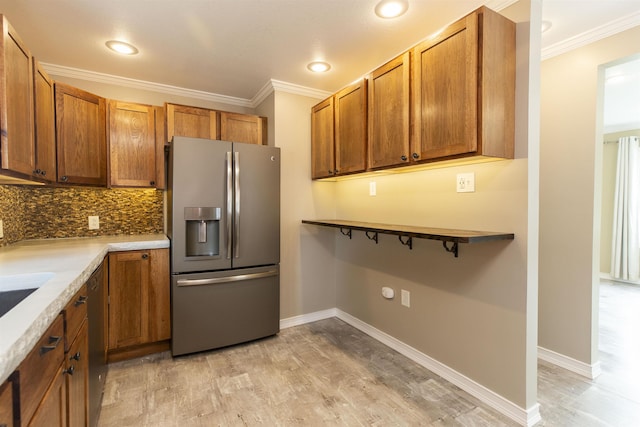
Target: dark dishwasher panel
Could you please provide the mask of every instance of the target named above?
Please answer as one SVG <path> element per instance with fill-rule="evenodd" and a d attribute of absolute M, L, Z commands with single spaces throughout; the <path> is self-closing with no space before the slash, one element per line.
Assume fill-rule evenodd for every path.
<path fill-rule="evenodd" d="M 87 283 L 88 293 L 88 304 L 87 309 L 88 313 L 89 341 L 89 400 L 88 404 L 89 416 L 89 426 L 93 427 L 97 426 L 106 376 L 107 372 L 106 353 L 105 314 L 106 293 L 104 267 L 104 262 L 96 270 L 89 279 Z"/>

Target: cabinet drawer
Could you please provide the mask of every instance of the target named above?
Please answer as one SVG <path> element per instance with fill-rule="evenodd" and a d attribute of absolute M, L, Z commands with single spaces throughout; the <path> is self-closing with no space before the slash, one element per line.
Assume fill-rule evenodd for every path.
<path fill-rule="evenodd" d="M 68 351 L 71 344 L 78 332 L 84 320 L 87 316 L 87 287 L 85 283 L 68 303 L 64 310 L 65 326 L 65 351 Z"/>
<path fill-rule="evenodd" d="M 63 322 L 63 317 L 60 315 L 43 335 L 33 349 L 18 368 L 19 374 L 20 400 L 21 405 L 20 412 L 21 419 L 25 425 L 33 415 L 43 397 L 46 390 L 54 378 L 56 372 L 63 362 L 64 354 L 63 335 L 64 331 Z"/>

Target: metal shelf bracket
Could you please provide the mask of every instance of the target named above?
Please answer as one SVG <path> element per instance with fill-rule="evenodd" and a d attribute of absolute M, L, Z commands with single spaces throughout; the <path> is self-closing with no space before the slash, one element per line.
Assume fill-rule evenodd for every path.
<path fill-rule="evenodd" d="M 349 239 L 352 239 L 352 229 L 346 229 L 346 233 L 344 228 L 340 228 L 340 232 L 344 235 L 349 237 Z"/>
<path fill-rule="evenodd" d="M 403 245 L 408 246 L 411 251 L 412 249 L 412 238 L 411 236 L 407 236 L 406 235 L 406 240 L 403 240 L 403 236 L 404 238 L 405 236 L 399 235 L 398 236 L 399 240 Z"/>
<path fill-rule="evenodd" d="M 452 243 L 451 247 L 448 247 L 447 244 L 448 243 L 447 241 L 443 241 L 443 246 L 446 251 L 450 253 L 453 253 L 456 258 L 458 257 L 458 242 L 450 242 Z"/>
<path fill-rule="evenodd" d="M 378 232 L 374 232 L 366 231 L 365 233 L 367 238 L 370 240 L 376 241 L 375 242 L 377 245 L 378 243 Z M 368 234 L 370 233 L 374 234 L 372 235 Z"/>

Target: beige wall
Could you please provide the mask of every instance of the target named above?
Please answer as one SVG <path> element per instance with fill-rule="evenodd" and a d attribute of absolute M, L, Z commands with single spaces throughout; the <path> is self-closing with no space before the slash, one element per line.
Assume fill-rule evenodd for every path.
<path fill-rule="evenodd" d="M 312 182 L 310 178 L 310 110 L 319 100 L 280 91 L 276 91 L 274 97 L 274 114 L 275 118 L 274 131 L 275 145 L 281 147 L 281 320 L 335 307 L 335 264 L 333 256 L 334 243 L 332 237 L 316 230 L 304 228 L 301 223 L 302 219 L 317 218 L 331 218 L 335 215 L 334 188 L 333 183 L 319 182 Z"/>
<path fill-rule="evenodd" d="M 597 128 L 598 118 L 598 66 L 638 52 L 638 41 L 640 37 L 640 26 L 542 62 L 542 88 L 540 201 L 539 346 L 588 364 L 597 362 L 597 306 L 600 251 L 600 220 L 602 135 L 598 135 L 602 130 Z"/>
<path fill-rule="evenodd" d="M 629 131 L 606 134 L 603 137 L 604 144 L 602 154 L 602 190 L 600 244 L 600 270 L 602 276 L 609 277 L 611 270 L 611 255 L 614 200 L 617 167 L 618 139 L 624 136 L 640 136 L 640 129 L 630 130 Z"/>

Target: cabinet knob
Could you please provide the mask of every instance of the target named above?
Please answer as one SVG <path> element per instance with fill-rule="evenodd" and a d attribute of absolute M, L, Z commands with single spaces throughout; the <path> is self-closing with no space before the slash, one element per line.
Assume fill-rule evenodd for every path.
<path fill-rule="evenodd" d="M 73 366 L 72 364 L 69 368 L 64 370 L 63 373 L 70 374 L 68 375 L 73 375 L 75 370 L 74 364 Z"/>
<path fill-rule="evenodd" d="M 68 178 L 67 176 L 62 176 L 61 179 L 62 182 L 67 182 Z"/>
<path fill-rule="evenodd" d="M 407 161 L 407 157 L 406 155 L 402 155 L 401 158 L 402 161 Z"/>
<path fill-rule="evenodd" d="M 78 306 L 86 303 L 87 299 L 87 296 L 83 296 L 85 295 L 81 296 L 80 296 L 76 302 L 73 304 L 76 306 Z"/>
<path fill-rule="evenodd" d="M 42 170 L 41 173 L 42 176 L 46 176 L 46 171 L 44 170 Z"/>
<path fill-rule="evenodd" d="M 79 361 L 81 356 L 80 352 L 77 352 L 77 353 L 71 356 L 70 356 L 69 360 L 74 360 Z"/>
<path fill-rule="evenodd" d="M 155 181 L 150 181 L 150 185 L 153 186 L 155 186 L 156 182 L 155 184 Z"/>
<path fill-rule="evenodd" d="M 420 155 L 419 157 L 419 154 L 414 152 L 412 155 L 413 159 L 419 159 Z"/>
<path fill-rule="evenodd" d="M 337 168 L 334 172 L 336 173 L 334 174 L 338 174 L 339 172 L 339 171 Z"/>
<path fill-rule="evenodd" d="M 142 254 L 142 259 L 148 259 L 149 255 L 147 253 L 143 253 L 145 254 Z"/>
<path fill-rule="evenodd" d="M 39 169 L 35 169 L 33 172 L 33 174 L 37 175 L 41 174 L 41 170 Z"/>

